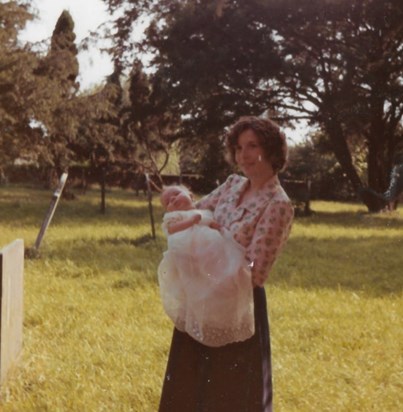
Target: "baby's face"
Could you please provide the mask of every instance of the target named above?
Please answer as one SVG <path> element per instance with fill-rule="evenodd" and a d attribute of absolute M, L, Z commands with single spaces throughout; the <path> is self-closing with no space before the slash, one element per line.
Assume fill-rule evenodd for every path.
<path fill-rule="evenodd" d="M 161 196 L 161 200 L 162 204 L 166 211 L 170 212 L 171 211 L 180 211 L 189 210 L 193 208 L 193 202 L 189 194 L 184 190 L 178 187 L 173 187 L 165 190 Z"/>

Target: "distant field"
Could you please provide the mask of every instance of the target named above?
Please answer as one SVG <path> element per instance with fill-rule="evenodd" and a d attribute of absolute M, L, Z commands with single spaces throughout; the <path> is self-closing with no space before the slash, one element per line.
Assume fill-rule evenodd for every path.
<path fill-rule="evenodd" d="M 73 201 L 61 201 L 42 244 L 40 258 L 25 261 L 25 297 L 24 350 L 20 366 L 1 391 L 0 411 L 44 411 L 120 411 L 153 412 L 157 410 L 172 328 L 161 307 L 155 271 L 166 245 L 158 224 L 162 214 L 158 201 L 154 202 L 157 225 L 157 240 L 149 240 L 150 227 L 146 200 L 128 191 L 114 190 L 108 193 L 106 215 L 99 214 L 99 192 L 92 190 Z M 272 338 L 275 392 L 275 408 L 277 412 L 349 411 L 399 412 L 403 404 L 403 208 L 392 214 L 369 215 L 361 205 L 331 202 L 312 202 L 312 217 L 296 219 L 288 245 L 272 273 L 267 286 Z M 52 192 L 14 187 L 0 187 L 0 248 L 16 238 L 23 238 L 27 247 L 33 245 L 51 198 Z"/>

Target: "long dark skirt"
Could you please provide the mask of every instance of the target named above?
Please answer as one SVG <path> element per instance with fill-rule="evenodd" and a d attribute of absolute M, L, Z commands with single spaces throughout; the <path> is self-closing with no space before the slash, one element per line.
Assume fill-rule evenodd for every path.
<path fill-rule="evenodd" d="M 265 290 L 257 286 L 254 290 L 255 318 L 255 325 L 256 331 L 253 337 L 243 342 L 235 343 L 217 348 L 208 347 L 197 342 L 187 334 L 174 329 L 170 352 L 161 397 L 159 412 L 272 412 L 272 388 L 270 342 Z"/>

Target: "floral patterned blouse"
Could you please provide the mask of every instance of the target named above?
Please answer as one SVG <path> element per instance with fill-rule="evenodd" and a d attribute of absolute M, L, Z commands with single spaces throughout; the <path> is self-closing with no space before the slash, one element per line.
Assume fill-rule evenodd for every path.
<path fill-rule="evenodd" d="M 196 204 L 197 208 L 211 210 L 216 221 L 231 232 L 235 240 L 246 249 L 246 256 L 252 268 L 252 280 L 254 285 L 263 286 L 268 274 L 287 239 L 289 235 L 294 214 L 293 208 L 290 200 L 279 182 L 277 175 L 273 176 L 254 196 L 238 206 L 242 195 L 250 183 L 246 177 L 233 174 L 220 186 L 208 195 L 204 197 Z"/>

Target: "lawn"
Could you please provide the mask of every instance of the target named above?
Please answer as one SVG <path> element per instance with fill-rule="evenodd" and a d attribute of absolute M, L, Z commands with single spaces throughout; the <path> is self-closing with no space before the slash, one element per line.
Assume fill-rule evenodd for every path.
<path fill-rule="evenodd" d="M 90 411 L 156 411 L 169 347 L 172 327 L 161 306 L 156 275 L 157 266 L 165 247 L 165 240 L 157 224 L 157 240 L 151 240 L 147 203 L 144 197 L 136 198 L 131 191 L 114 190 L 108 191 L 106 215 L 99 214 L 100 198 L 98 190 L 92 190 L 72 201 L 61 200 L 42 244 L 39 258 L 25 260 L 25 284 L 24 351 L 19 366 L 1 390 L 0 410 L 5 411 Z M 331 202 L 312 202 L 314 215 L 296 219 L 288 245 L 276 265 L 266 286 L 271 325 L 275 392 L 275 408 L 277 412 L 332 411 L 400 411 L 403 406 L 403 257 L 403 208 L 398 213 L 370 215 L 362 205 Z M 51 198 L 51 192 L 19 187 L 0 187 L 0 248 L 18 237 L 23 239 L 27 248 L 33 245 Z M 156 221 L 160 221 L 162 214 L 158 201 L 154 201 Z"/>

